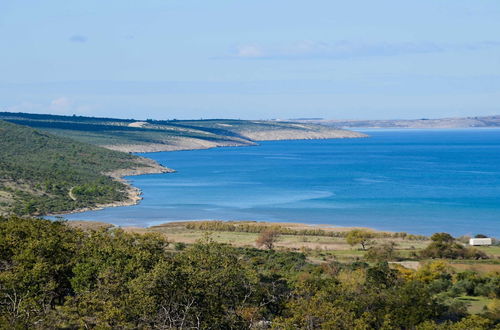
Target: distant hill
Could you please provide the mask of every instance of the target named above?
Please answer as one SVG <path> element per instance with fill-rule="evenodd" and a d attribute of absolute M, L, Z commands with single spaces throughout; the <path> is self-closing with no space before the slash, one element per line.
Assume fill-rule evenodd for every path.
<path fill-rule="evenodd" d="M 151 160 L 120 152 L 110 150 L 51 134 L 45 131 L 15 124 L 0 120 L 0 214 L 4 213 L 31 214 L 38 215 L 106 205 L 115 202 L 132 203 L 137 192 L 123 182 L 117 180 L 118 176 L 128 173 L 152 173 L 166 170 Z"/>
<path fill-rule="evenodd" d="M 454 118 L 428 119 L 425 118 L 412 120 L 332 120 L 324 119 L 318 120 L 314 119 L 298 120 L 293 120 L 297 122 L 321 124 L 326 126 L 338 128 L 412 128 L 416 129 L 435 128 L 477 128 L 500 127 L 500 115 L 495 116 L 474 117 Z"/>
<path fill-rule="evenodd" d="M 359 133 L 312 124 L 271 121 L 257 121 L 218 119 L 210 120 L 171 120 L 167 121 L 102 118 L 75 116 L 63 116 L 0 112 L 0 120 L 5 120 L 10 122 L 48 131 L 54 134 L 120 151 L 135 152 L 145 152 L 196 149 L 201 149 L 222 146 L 236 146 L 255 145 L 256 141 L 269 140 L 304 139 L 345 138 L 365 137 Z"/>

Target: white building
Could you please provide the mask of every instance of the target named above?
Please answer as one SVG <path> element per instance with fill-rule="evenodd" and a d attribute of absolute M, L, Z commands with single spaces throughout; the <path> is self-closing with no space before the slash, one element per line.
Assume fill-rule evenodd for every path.
<path fill-rule="evenodd" d="M 469 240 L 469 244 L 472 246 L 487 246 L 492 245 L 492 239 L 490 238 L 472 238 Z"/>

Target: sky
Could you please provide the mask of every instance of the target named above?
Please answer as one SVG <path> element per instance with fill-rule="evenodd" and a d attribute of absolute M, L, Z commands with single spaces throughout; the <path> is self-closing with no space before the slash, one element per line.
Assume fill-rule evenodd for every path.
<path fill-rule="evenodd" d="M 66 0 L 0 0 L 0 111 L 65 114 L 144 119 L 175 119 L 224 118 L 259 119 L 315 118 L 342 119 L 399 119 L 494 115 L 500 113 L 500 0 L 339 1 L 333 0 L 203 0 L 105 0 L 70 1 Z"/>

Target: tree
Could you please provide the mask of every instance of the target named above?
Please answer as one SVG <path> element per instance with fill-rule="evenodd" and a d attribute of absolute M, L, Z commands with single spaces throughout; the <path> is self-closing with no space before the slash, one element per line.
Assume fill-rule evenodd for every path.
<path fill-rule="evenodd" d="M 260 246 L 264 246 L 268 249 L 273 249 L 274 245 L 277 240 L 279 236 L 279 232 L 277 230 L 273 229 L 267 229 L 263 231 L 262 231 L 258 237 L 256 241 L 257 246 L 262 247 Z"/>
<path fill-rule="evenodd" d="M 431 236 L 431 240 L 434 242 L 443 243 L 453 242 L 454 240 L 454 239 L 450 234 L 443 232 L 439 233 L 435 233 Z"/>
<path fill-rule="evenodd" d="M 198 242 L 166 260 L 160 262 L 149 272 L 142 275 L 131 283 L 132 288 L 131 303 L 138 312 L 134 319 L 143 320 L 154 328 L 174 329 L 193 328 L 201 328 L 205 329 L 215 326 L 223 329 L 246 328 L 250 327 L 239 312 L 248 308 L 255 290 L 255 275 L 243 265 L 242 261 L 238 258 L 237 251 L 229 246 L 211 241 L 207 240 Z"/>
<path fill-rule="evenodd" d="M 66 296 L 73 294 L 69 279 L 72 275 L 72 268 L 80 237 L 80 232 L 72 230 L 61 221 L 35 220 L 13 216 L 8 219 L 0 217 L 0 328 L 28 328 L 43 318 L 45 313 L 54 305 L 63 302 Z"/>
<path fill-rule="evenodd" d="M 366 246 L 369 242 L 370 239 L 373 238 L 373 233 L 370 232 L 365 230 L 356 229 L 351 231 L 347 234 L 346 239 L 347 243 L 351 245 L 352 246 L 359 244 L 360 244 L 363 250 L 366 250 Z"/>
<path fill-rule="evenodd" d="M 462 245 L 456 242 L 450 234 L 446 233 L 436 233 L 431 236 L 432 242 L 423 250 L 421 251 L 420 255 L 425 258 L 430 258 L 471 259 L 488 259 L 487 255 L 483 252 L 474 248 L 466 248 Z"/>
<path fill-rule="evenodd" d="M 399 272 L 390 268 L 386 263 L 382 263 L 366 270 L 359 270 L 354 273 L 348 271 L 347 276 L 329 277 L 322 274 L 308 274 L 299 278 L 290 298 L 286 302 L 284 312 L 278 317 L 273 320 L 273 327 L 280 329 L 414 329 L 416 325 L 428 320 L 438 319 L 442 314 L 443 308 L 424 283 L 412 280 L 406 281 L 399 277 Z M 357 279 L 355 283 L 351 282 L 353 278 Z"/>

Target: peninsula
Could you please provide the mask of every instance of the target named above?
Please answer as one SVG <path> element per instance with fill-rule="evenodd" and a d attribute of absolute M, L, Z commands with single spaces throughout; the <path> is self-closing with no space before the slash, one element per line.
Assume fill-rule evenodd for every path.
<path fill-rule="evenodd" d="M 126 152 L 152 152 L 182 150 L 203 149 L 228 146 L 243 146 L 256 145 L 258 141 L 275 140 L 352 138 L 367 137 L 361 133 L 314 124 L 257 120 L 214 119 L 208 120 L 147 120 L 103 118 L 76 116 L 62 116 L 54 115 L 0 112 L 0 119 L 14 123 L 46 131 L 56 135 L 99 146 L 114 150 Z"/>

